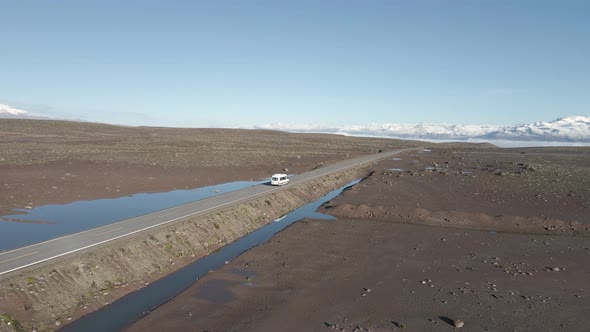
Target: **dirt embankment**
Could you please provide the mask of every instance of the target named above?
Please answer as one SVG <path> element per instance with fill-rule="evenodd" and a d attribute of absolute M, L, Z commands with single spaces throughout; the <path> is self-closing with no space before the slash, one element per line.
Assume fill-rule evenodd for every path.
<path fill-rule="evenodd" d="M 437 147 L 431 151 L 409 154 L 381 162 L 373 175 L 366 180 L 362 186 L 356 186 L 322 208 L 322 212 L 342 218 L 361 220 L 372 220 L 510 232 L 533 234 L 590 236 L 590 150 L 586 148 L 538 149 L 453 149 Z"/>
<path fill-rule="evenodd" d="M 24 272 L 14 273 L 0 278 L 0 311 L 5 322 L 0 325 L 0 330 L 12 330 L 7 323 L 16 324 L 28 330 L 50 330 L 97 309 L 135 290 L 200 258 L 296 208 L 314 200 L 351 181 L 367 175 L 369 171 L 367 167 L 353 169 L 298 185 L 294 185 L 286 190 L 215 212 L 207 216 L 190 219 L 166 227 L 70 256 L 48 264 L 33 267 Z"/>

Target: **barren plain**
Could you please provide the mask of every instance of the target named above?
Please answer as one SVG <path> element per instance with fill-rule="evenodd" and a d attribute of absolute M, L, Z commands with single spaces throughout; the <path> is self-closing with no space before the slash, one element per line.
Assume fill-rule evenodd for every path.
<path fill-rule="evenodd" d="M 300 173 L 351 157 L 404 146 L 413 146 L 412 142 L 350 138 L 325 135 L 298 135 L 267 131 L 220 129 L 131 128 L 98 124 L 55 121 L 3 120 L 0 124 L 0 175 L 2 195 L 0 200 L 2 210 L 8 212 L 14 208 L 27 208 L 41 205 L 128 195 L 140 192 L 157 192 L 183 188 L 191 188 L 237 180 L 263 179 L 276 172 Z M 92 250 L 2 276 L 0 286 L 0 330 L 49 330 L 75 319 L 174 271 L 300 206 L 316 199 L 324 194 L 368 173 L 367 167 L 360 167 L 303 184 L 291 186 L 281 193 L 228 208 L 201 218 L 190 218 L 174 225 L 107 244 Z M 0 240 L 12 234 L 0 233 Z"/>
<path fill-rule="evenodd" d="M 303 220 L 292 225 L 266 242 L 197 281 L 192 287 L 129 327 L 130 331 L 330 331 L 450 330 L 489 331 L 590 330 L 590 148 L 542 148 L 500 149 L 490 145 L 444 144 L 312 134 L 294 134 L 258 130 L 142 128 L 55 121 L 1 120 L 0 125 L 0 211 L 23 207 L 195 187 L 237 180 L 261 179 L 282 170 L 297 174 L 346 158 L 404 147 L 424 146 L 429 149 L 378 163 L 369 177 L 319 209 L 339 220 Z M 111 294 L 82 300 L 89 307 L 71 316 L 75 318 L 111 300 L 117 292 L 128 292 L 176 268 L 171 266 L 136 281 L 128 280 L 110 290 Z M 152 240 L 132 244 L 137 252 L 143 246 L 165 258 L 175 253 L 164 246 L 170 234 L 163 231 Z M 118 243 L 95 256 L 83 257 L 81 266 L 117 258 L 121 249 Z M 57 275 L 74 283 L 80 271 L 66 265 Z M 230 227 L 241 225 L 237 211 L 234 220 L 206 220 Z M 17 309 L 24 318 L 36 307 L 24 303 Z M 177 267 L 199 256 L 200 252 L 175 261 Z M 218 239 L 203 252 L 214 250 L 225 243 Z M 101 276 L 84 271 L 85 282 Z M 52 299 L 43 299 L 43 308 L 50 310 Z M 29 295 L 10 291 L 6 297 L 13 293 L 28 301 Z M 6 324 L 0 324 L 0 330 L 9 330 Z M 214 230 L 220 240 L 226 236 Z M 132 269 L 148 270 L 148 265 Z M 23 276 L 23 289 L 29 289 Z"/>
<path fill-rule="evenodd" d="M 240 180 L 263 179 L 286 169 L 290 173 L 301 173 L 326 164 L 356 156 L 375 153 L 379 150 L 391 150 L 396 148 L 417 146 L 417 142 L 382 139 L 360 138 L 318 134 L 293 134 L 273 131 L 228 129 L 193 129 L 113 126 L 104 124 L 57 121 L 0 119 L 0 215 L 6 213 L 11 209 L 102 198 L 118 197 L 143 192 L 161 192 L 176 189 L 187 189 Z"/>
<path fill-rule="evenodd" d="M 419 153 L 411 153 L 379 163 L 372 175 L 323 206 L 319 211 L 337 216 L 340 220 L 303 220 L 292 225 L 266 243 L 253 249 L 197 282 L 193 287 L 137 322 L 129 331 L 180 329 L 194 331 L 391 331 L 399 330 L 424 331 L 466 330 L 471 331 L 590 331 L 590 162 L 590 148 L 499 149 L 495 148 L 467 148 L 456 145 L 439 145 Z"/>

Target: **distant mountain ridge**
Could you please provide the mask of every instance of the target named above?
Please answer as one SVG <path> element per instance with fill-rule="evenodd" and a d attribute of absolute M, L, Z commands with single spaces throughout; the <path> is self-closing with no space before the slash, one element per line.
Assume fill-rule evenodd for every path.
<path fill-rule="evenodd" d="M 339 127 L 334 127 L 319 125 L 296 125 L 276 123 L 254 127 L 258 129 L 266 129 L 296 132 L 333 133 L 353 136 L 386 137 L 410 139 L 455 140 L 471 140 L 475 139 L 488 140 L 532 141 L 577 142 L 590 143 L 590 117 L 582 116 L 571 116 L 561 118 L 548 122 L 536 122 L 529 124 L 520 124 L 512 126 L 466 125 L 425 123 L 411 124 L 398 124 L 394 123 L 359 125 L 354 125 Z"/>
<path fill-rule="evenodd" d="M 525 124 L 508 127 L 504 127 L 483 136 L 482 138 L 517 140 L 528 140 L 533 139 L 537 140 L 570 141 L 590 142 L 590 117 L 578 116 L 573 116 L 569 117 L 563 117 L 550 122 L 537 122 L 530 124 Z"/>
<path fill-rule="evenodd" d="M 339 127 L 322 125 L 302 125 L 277 123 L 254 126 L 255 129 L 265 129 L 304 133 L 328 133 L 352 136 L 383 137 L 406 139 L 453 141 L 481 140 L 479 141 L 500 140 L 519 142 L 557 142 L 590 143 L 590 116 L 569 116 L 546 122 L 538 122 L 508 126 L 478 125 L 464 125 L 440 123 L 431 123 L 423 122 L 415 124 L 381 123 L 374 123 L 366 125 L 351 125 Z M 15 108 L 4 104 L 0 104 L 0 118 L 31 119 L 53 119 L 48 117 Z"/>
<path fill-rule="evenodd" d="M 47 117 L 28 112 L 23 110 L 17 109 L 8 105 L 2 104 L 0 104 L 0 118 L 4 118 L 27 119 L 49 119 L 51 118 Z"/>

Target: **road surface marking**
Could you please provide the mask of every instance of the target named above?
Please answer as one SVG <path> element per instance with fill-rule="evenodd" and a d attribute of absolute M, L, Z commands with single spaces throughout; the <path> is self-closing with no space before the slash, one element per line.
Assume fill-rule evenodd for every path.
<path fill-rule="evenodd" d="M 79 248 L 63 253 L 50 257 L 31 263 L 27 264 L 5 271 L 0 272 L 0 275 L 6 274 L 14 271 L 34 265 L 56 258 L 60 257 L 92 247 L 134 234 L 150 229 L 169 223 L 174 221 L 192 216 L 198 214 L 202 214 L 207 211 L 216 209 L 228 206 L 235 203 L 239 201 L 247 201 L 258 197 L 271 192 L 277 191 L 281 188 L 273 188 L 273 189 L 244 198 L 244 197 L 216 206 L 208 208 L 179 217 L 152 225 L 124 234 L 98 242 Z"/>
<path fill-rule="evenodd" d="M 118 227 L 120 228 L 113 229 L 108 231 L 102 232 L 98 234 L 94 235 L 98 237 L 98 236 L 106 234 L 122 229 L 122 227 Z"/>
<path fill-rule="evenodd" d="M 16 257 L 9 259 L 1 261 L 0 260 L 0 264 L 3 263 L 7 262 L 21 258 L 32 255 L 38 253 L 38 251 L 34 251 L 36 252 L 33 252 Z"/>
<path fill-rule="evenodd" d="M 341 171 L 343 171 L 354 166 L 362 166 L 363 164 L 377 161 L 383 158 L 373 158 L 369 160 L 366 160 L 357 164 L 355 160 L 364 158 L 362 157 L 357 157 L 350 160 L 346 160 L 335 164 L 320 168 L 308 172 L 306 173 L 311 173 L 320 171 L 324 171 L 328 168 L 332 168 L 340 164 L 342 167 Z M 55 238 L 32 244 L 26 246 L 5 251 L 2 254 L 20 250 L 31 247 L 34 247 L 43 244 L 60 240 L 66 238 L 78 236 L 82 233 L 88 233 L 101 228 L 105 228 L 116 223 L 110 224 L 101 226 L 91 229 Z M 160 212 L 170 210 L 174 210 L 180 207 L 194 204 L 200 201 L 204 201 L 213 198 L 218 198 L 225 195 L 231 195 L 233 191 L 221 193 L 219 196 L 214 196 L 198 200 L 177 206 L 161 210 Z M 412 150 L 419 150 L 423 148 L 407 148 L 402 150 L 391 151 L 391 155 L 395 155 Z M 142 217 L 146 215 L 139 216 L 119 221 L 117 223 L 126 223 L 134 219 Z M 311 177 L 303 181 L 309 181 L 318 177 L 326 175 L 324 174 L 320 174 Z M 270 190 L 266 193 L 271 193 L 280 189 L 280 187 L 276 187 L 275 190 Z M 257 186 L 251 186 L 240 190 L 254 188 Z M 303 174 L 293 176 L 292 181 L 296 178 Z M 298 179 L 296 183 L 300 182 Z M 332 173 L 333 171 L 327 172 Z M 265 192 L 259 193 L 264 194 Z"/>

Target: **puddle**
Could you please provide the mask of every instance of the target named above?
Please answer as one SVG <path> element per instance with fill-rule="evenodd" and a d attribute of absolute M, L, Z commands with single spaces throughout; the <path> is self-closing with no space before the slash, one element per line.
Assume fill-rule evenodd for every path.
<path fill-rule="evenodd" d="M 226 261 L 231 261 L 247 250 L 267 241 L 275 234 L 296 221 L 306 217 L 320 219 L 327 219 L 336 220 L 334 217 L 316 212 L 319 206 L 339 195 L 345 189 L 361 181 L 357 180 L 331 192 L 314 202 L 303 206 L 286 215 L 279 221 L 270 223 L 252 232 L 197 261 L 155 282 L 116 301 L 65 326 L 59 332 L 80 331 L 90 332 L 115 331 L 121 331 L 136 321 L 194 284 L 195 280 L 224 265 Z"/>
<path fill-rule="evenodd" d="M 0 251 L 9 250 L 109 224 L 126 219 L 173 207 L 268 182 L 268 180 L 261 181 L 239 181 L 187 190 L 177 190 L 160 193 L 141 193 L 125 197 L 76 202 L 60 205 L 48 205 L 36 207 L 29 209 L 17 209 L 15 214 L 0 216 Z"/>
<path fill-rule="evenodd" d="M 225 280 L 209 280 L 197 289 L 197 297 L 201 299 L 205 300 L 213 304 L 223 304 L 228 302 L 232 300 L 233 296 L 231 292 L 228 288 L 236 283 Z"/>
<path fill-rule="evenodd" d="M 390 159 L 392 160 L 397 161 L 404 160 L 402 158 L 396 157 L 394 158 Z"/>
<path fill-rule="evenodd" d="M 403 172 L 404 170 L 405 169 L 397 168 L 390 168 L 389 170 L 397 172 Z"/>
<path fill-rule="evenodd" d="M 432 152 L 432 150 L 428 149 L 424 149 L 419 152 L 424 153 Z"/>

